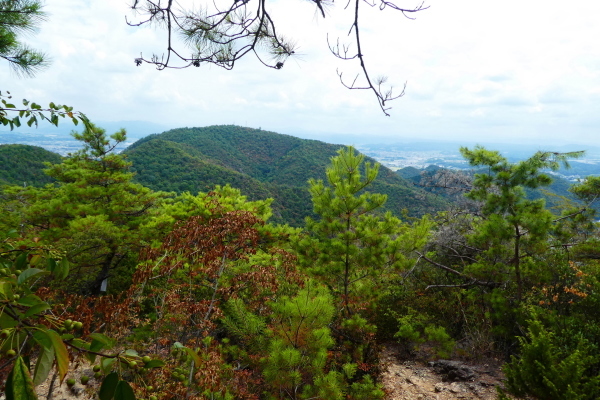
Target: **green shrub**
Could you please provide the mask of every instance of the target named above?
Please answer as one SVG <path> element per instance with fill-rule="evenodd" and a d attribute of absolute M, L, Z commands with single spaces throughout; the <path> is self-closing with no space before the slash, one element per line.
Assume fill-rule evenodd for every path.
<path fill-rule="evenodd" d="M 444 327 L 433 324 L 428 321 L 426 316 L 422 314 L 418 314 L 415 310 L 409 309 L 409 313 L 401 317 L 397 317 L 398 323 L 398 331 L 393 337 L 404 340 L 408 346 L 417 349 L 423 344 L 426 343 L 431 345 L 436 356 L 443 358 L 449 357 L 453 350 L 455 343 Z"/>
<path fill-rule="evenodd" d="M 572 400 L 597 399 L 600 394 L 600 376 L 595 374 L 592 367 L 598 363 L 597 349 L 581 336 L 577 342 L 576 348 L 572 349 L 559 346 L 558 341 L 555 334 L 547 330 L 539 320 L 535 319 L 529 322 L 527 337 L 519 337 L 520 349 L 521 353 L 519 357 L 512 356 L 511 361 L 505 365 L 504 370 L 507 379 L 506 383 L 507 389 L 510 393 L 519 396 L 532 395 L 539 399 L 556 400 L 568 399 Z"/>

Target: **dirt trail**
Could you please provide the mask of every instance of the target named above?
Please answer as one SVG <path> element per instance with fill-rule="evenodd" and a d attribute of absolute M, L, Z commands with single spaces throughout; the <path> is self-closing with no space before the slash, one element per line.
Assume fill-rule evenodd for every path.
<path fill-rule="evenodd" d="M 497 396 L 496 386 L 502 387 L 503 376 L 499 362 L 489 361 L 478 363 L 473 363 L 458 361 L 438 361 L 430 362 L 410 360 L 403 360 L 397 347 L 387 345 L 380 356 L 384 371 L 382 381 L 389 395 L 388 400 L 439 400 L 472 399 L 495 400 Z"/>

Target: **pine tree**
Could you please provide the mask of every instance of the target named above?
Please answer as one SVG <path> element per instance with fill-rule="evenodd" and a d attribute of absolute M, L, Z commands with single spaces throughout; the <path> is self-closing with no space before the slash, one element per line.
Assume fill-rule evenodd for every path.
<path fill-rule="evenodd" d="M 389 213 L 382 213 L 380 209 L 386 201 L 386 195 L 370 193 L 366 190 L 377 177 L 378 166 L 364 161 L 364 156 L 356 153 L 352 147 L 338 150 L 338 156 L 332 158 L 331 166 L 326 170 L 327 184 L 319 180 L 310 180 L 310 188 L 315 212 L 321 217 L 317 220 L 306 218 L 307 234 L 295 243 L 300 265 L 308 274 L 328 288 L 332 296 L 336 311 L 331 325 L 336 339 L 335 360 L 338 370 L 332 369 L 315 383 L 319 388 L 318 393 L 325 398 L 336 398 L 337 389 L 336 382 L 344 382 L 342 390 L 350 399 L 381 398 L 384 394 L 366 371 L 373 366 L 376 356 L 375 333 L 378 327 L 374 324 L 380 300 L 387 292 L 394 277 L 408 265 L 406 254 L 423 245 L 429 232 L 430 225 L 427 217 L 417 222 L 411 227 Z M 351 370 L 353 365 L 362 365 L 361 371 Z"/>
<path fill-rule="evenodd" d="M 42 3 L 38 0 L 0 0 L 0 57 L 8 61 L 10 65 L 17 74 L 22 74 L 28 76 L 32 76 L 38 71 L 48 65 L 48 57 L 41 52 L 35 50 L 22 43 L 19 39 L 19 35 L 37 30 L 37 26 L 44 19 L 45 15 L 42 10 Z"/>
<path fill-rule="evenodd" d="M 307 217 L 306 226 L 308 234 L 297 243 L 300 260 L 308 272 L 329 287 L 345 318 L 349 318 L 374 300 L 382 286 L 391 275 L 406 265 L 406 253 L 423 244 L 429 225 L 425 219 L 416 226 L 416 230 L 412 230 L 389 212 L 384 214 L 379 210 L 385 203 L 387 196 L 366 191 L 377 177 L 379 166 L 364 161 L 364 156 L 356 153 L 353 147 L 338 150 L 338 156 L 332 158 L 332 164 L 326 170 L 327 184 L 320 180 L 310 180 L 310 187 L 315 213 L 321 217 L 316 220 Z"/>
<path fill-rule="evenodd" d="M 130 164 L 120 155 L 114 153 L 115 147 L 126 139 L 125 131 L 120 131 L 108 137 L 103 129 L 91 124 L 81 133 L 74 133 L 74 137 L 84 144 L 84 149 L 68 156 L 61 164 L 51 165 L 45 172 L 58 182 L 40 189 L 13 187 L 5 190 L 5 196 L 20 199 L 21 206 L 20 215 L 22 228 L 31 236 L 37 236 L 63 250 L 74 265 L 74 272 L 69 276 L 71 288 L 83 292 L 99 293 L 103 281 L 114 275 L 114 269 L 134 266 L 138 251 L 145 242 L 143 224 L 148 221 L 161 195 L 132 182 L 133 175 L 129 170 Z M 125 284 L 127 274 L 119 274 L 120 283 Z"/>
<path fill-rule="evenodd" d="M 477 225 L 475 234 L 471 236 L 471 245 L 484 250 L 480 255 L 480 261 L 474 267 L 504 264 L 504 259 L 509 261 L 505 263 L 511 266 L 517 288 L 517 301 L 521 300 L 523 293 L 523 279 L 522 266 L 524 254 L 540 254 L 542 249 L 547 247 L 554 218 L 553 214 L 546 209 L 544 199 L 527 199 L 525 189 L 534 189 L 550 185 L 553 179 L 541 171 L 544 169 L 558 170 L 561 164 L 568 167 L 567 159 L 580 157 L 582 152 L 566 153 L 538 152 L 528 159 L 517 163 L 511 163 L 497 151 L 490 151 L 480 147 L 470 150 L 464 147 L 459 150 L 472 166 L 487 167 L 487 172 L 476 173 L 472 189 L 466 196 L 482 203 L 483 220 Z M 501 275 L 505 271 L 495 271 Z"/>
<path fill-rule="evenodd" d="M 334 345 L 329 326 L 334 313 L 331 296 L 326 288 L 313 282 L 307 282 L 305 288 L 301 289 L 296 296 L 291 298 L 284 296 L 271 304 L 273 312 L 268 353 L 263 370 L 265 378 L 269 385 L 284 398 L 291 399 L 309 398 L 313 396 L 316 389 L 312 386 L 327 374 L 326 369 L 329 348 Z M 341 398 L 342 393 L 339 387 L 341 383 L 336 380 L 337 395 L 329 398 Z"/>

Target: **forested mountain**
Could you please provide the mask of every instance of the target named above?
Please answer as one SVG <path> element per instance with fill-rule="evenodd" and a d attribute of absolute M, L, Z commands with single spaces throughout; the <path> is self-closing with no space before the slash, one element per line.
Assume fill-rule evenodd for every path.
<path fill-rule="evenodd" d="M 155 190 L 182 192 L 210 191 L 215 185 L 229 184 L 239 189 L 252 200 L 274 198 L 273 209 L 275 221 L 299 225 L 303 223 L 304 218 L 313 212 L 307 183 L 310 178 L 325 179 L 325 168 L 341 146 L 314 140 L 301 139 L 286 135 L 254 129 L 230 125 L 199 128 L 181 128 L 143 138 L 128 148 L 124 153 L 132 163 L 136 181 Z M 429 194 L 420 188 L 415 188 L 388 168 L 382 167 L 378 178 L 370 190 L 388 195 L 387 209 L 398 215 L 406 208 L 410 215 L 418 216 L 444 208 L 444 201 Z"/>
<path fill-rule="evenodd" d="M 4 145 L 0 145 L 0 184 L 11 184 L 41 186 L 54 180 L 44 173 L 43 169 L 47 168 L 43 162 L 49 162 L 53 164 L 59 163 L 63 160 L 60 155 L 36 146 L 23 145 L 17 144 L 8 144 Z"/>
<path fill-rule="evenodd" d="M 124 153 L 133 164 L 132 168 L 137 174 L 134 180 L 154 190 L 197 193 L 210 191 L 217 185 L 229 185 L 240 190 L 253 201 L 273 197 L 273 221 L 289 223 L 298 226 L 302 225 L 305 217 L 312 214 L 312 205 L 307 182 L 309 178 L 325 179 L 325 167 L 341 146 L 314 140 L 307 140 L 276 133 L 230 125 L 199 128 L 181 128 L 146 137 L 133 144 Z M 421 170 L 411 167 L 404 168 L 394 172 L 382 166 L 377 181 L 372 184 L 371 191 L 388 195 L 387 208 L 399 216 L 405 207 L 411 216 L 417 216 L 443 209 L 445 204 L 452 199 L 442 190 L 437 190 L 432 196 L 431 188 L 423 187 Z M 0 183 L 41 186 L 53 180 L 42 171 L 46 168 L 43 162 L 58 163 L 63 159 L 60 155 L 36 146 L 20 145 L 0 145 Z M 539 191 L 530 194 L 531 198 L 545 197 L 550 208 L 562 201 L 554 195 L 573 197 L 567 190 L 571 183 L 554 175 L 554 181 L 547 189 L 552 195 Z M 442 168 L 431 166 L 425 170 L 431 176 Z"/>

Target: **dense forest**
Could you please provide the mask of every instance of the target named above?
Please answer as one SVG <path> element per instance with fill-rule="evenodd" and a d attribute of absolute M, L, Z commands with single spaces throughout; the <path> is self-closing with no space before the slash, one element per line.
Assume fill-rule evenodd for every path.
<path fill-rule="evenodd" d="M 58 164 L 62 161 L 61 156 L 57 154 L 38 147 L 18 144 L 13 144 L 9 145 L 0 145 L 0 184 L 9 184 L 41 186 L 54 180 L 42 171 L 47 167 L 44 163 Z"/>
<path fill-rule="evenodd" d="M 17 163 L 7 170 L 0 194 L 0 264 L 0 375 L 11 398 L 35 398 L 34 387 L 52 376 L 69 385 L 88 385 L 102 400 L 157 399 L 385 399 L 378 356 L 381 346 L 393 341 L 409 355 L 434 358 L 497 358 L 505 361 L 506 387 L 497 394 L 502 399 L 528 396 L 541 399 L 596 399 L 600 394 L 600 320 L 598 266 L 600 247 L 594 210 L 588 206 L 600 194 L 600 179 L 592 177 L 570 189 L 571 196 L 548 208 L 545 199 L 526 192 L 550 187 L 553 179 L 544 171 L 557 169 L 581 154 L 539 153 L 513 164 L 497 152 L 479 147 L 460 150 L 475 172 L 468 174 L 435 171 L 414 185 L 351 148 L 232 126 L 178 129 L 142 139 L 120 155 L 112 150 L 126 139 L 123 130 L 110 136 L 91 123 L 75 135 L 83 149 L 58 160 L 38 149 L 1 146 L 0 151 L 45 162 L 44 179 L 39 179 L 40 164 Z M 93 367 L 75 383 L 71 373 L 77 360 L 86 359 Z"/>

